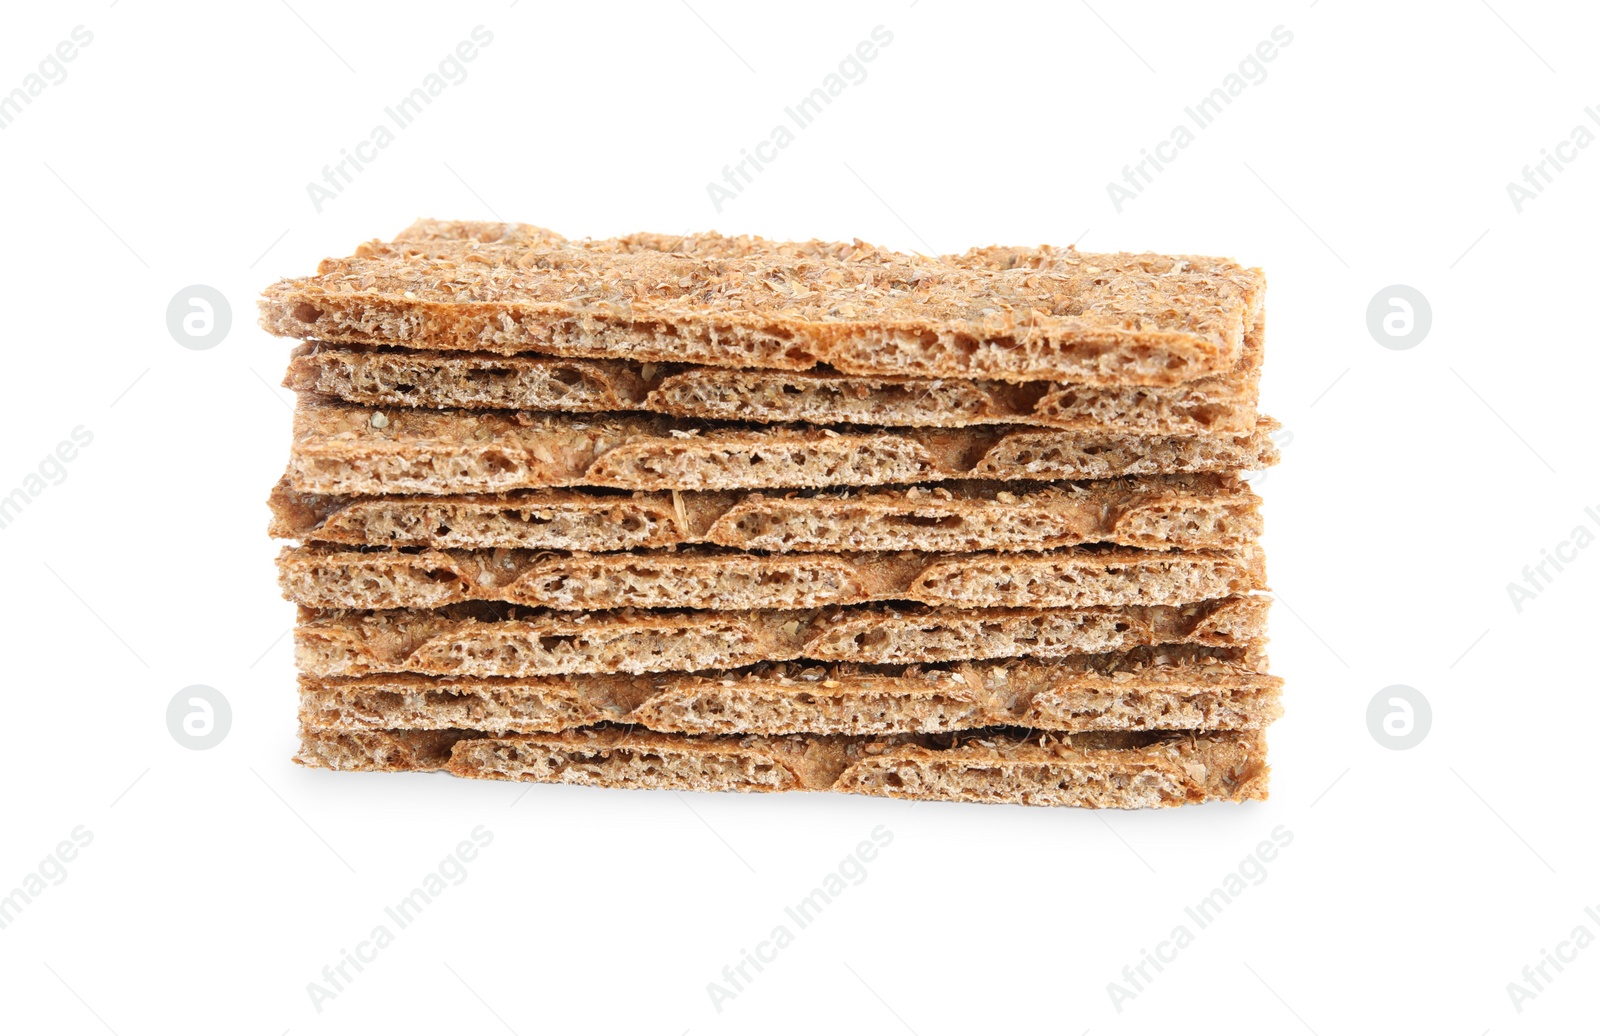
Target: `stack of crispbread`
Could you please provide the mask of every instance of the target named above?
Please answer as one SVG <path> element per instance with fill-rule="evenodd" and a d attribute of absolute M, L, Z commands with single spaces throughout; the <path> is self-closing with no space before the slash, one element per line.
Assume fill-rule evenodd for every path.
<path fill-rule="evenodd" d="M 445 770 L 461 776 L 683 790 L 829 790 L 922 799 L 1137 808 L 1266 796 L 1265 727 L 1279 715 L 1280 680 L 1265 673 L 1266 604 L 1257 497 L 1239 475 L 1275 462 L 1270 419 L 1257 416 L 1264 286 L 1260 272 L 1213 258 L 996 248 L 931 259 L 852 244 L 653 234 L 579 243 L 531 226 L 427 221 L 265 292 L 262 326 L 300 340 L 285 383 L 300 393 L 289 469 L 271 497 L 273 535 L 301 542 L 280 554 L 282 588 L 302 608 L 295 640 L 301 676 L 301 763 L 343 770 Z"/>

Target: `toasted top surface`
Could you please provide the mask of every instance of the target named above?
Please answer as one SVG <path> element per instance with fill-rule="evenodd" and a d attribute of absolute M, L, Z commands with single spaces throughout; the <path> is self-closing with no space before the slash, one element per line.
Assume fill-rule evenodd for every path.
<path fill-rule="evenodd" d="M 952 256 L 928 257 L 893 252 L 862 242 L 775 242 L 752 236 L 634 234 L 619 238 L 576 242 L 530 225 L 422 220 L 387 243 L 373 241 L 348 258 L 325 260 L 314 277 L 288 279 L 267 290 L 268 298 L 316 293 L 396 296 L 424 302 L 548 304 L 563 312 L 682 319 L 770 318 L 821 326 L 861 323 L 934 327 L 983 337 L 1024 334 L 1066 339 L 1081 336 L 1137 337 L 1224 352 L 1234 352 L 1265 285 L 1261 272 L 1215 257 L 1079 253 L 1075 249 L 987 247 Z"/>

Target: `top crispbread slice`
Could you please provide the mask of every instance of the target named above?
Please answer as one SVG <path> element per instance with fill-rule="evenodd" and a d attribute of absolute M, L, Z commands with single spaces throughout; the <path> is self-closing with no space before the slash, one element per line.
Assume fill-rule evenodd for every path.
<path fill-rule="evenodd" d="M 804 370 L 823 364 L 850 375 L 892 375 L 1168 385 L 1230 371 L 1261 308 L 1265 281 L 1259 271 L 1211 257 L 1080 253 L 1073 249 L 990 248 L 937 258 L 892 253 L 863 243 L 780 243 L 710 234 L 677 237 L 647 234 L 578 243 L 527 225 L 423 222 L 388 244 L 373 241 L 348 258 L 324 260 L 315 276 L 282 280 L 264 292 L 261 325 L 274 334 L 321 340 L 447 349 Z"/>

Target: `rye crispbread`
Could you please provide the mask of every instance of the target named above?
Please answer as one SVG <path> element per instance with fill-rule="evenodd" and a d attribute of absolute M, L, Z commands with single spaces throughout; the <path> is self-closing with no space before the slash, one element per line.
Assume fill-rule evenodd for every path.
<path fill-rule="evenodd" d="M 915 487 L 784 493 L 634 493 L 551 490 L 480 496 L 363 498 L 300 493 L 281 480 L 271 495 L 271 535 L 281 538 L 353 544 L 474 549 L 514 548 L 605 551 L 704 543 L 743 550 L 786 551 L 1037 551 L 1094 542 L 1155 549 L 1241 549 L 1261 534 L 1260 500 L 1245 482 L 1227 475 L 1180 475 L 1072 484 L 953 482 L 930 489 Z"/>
<path fill-rule="evenodd" d="M 495 733 L 556 732 L 605 722 L 687 734 L 850 734 L 926 733 L 1006 726 L 1055 731 L 1261 729 L 1280 716 L 1281 679 L 1260 672 L 1265 656 L 1239 648 L 1164 647 L 1047 661 L 1013 659 L 914 666 L 866 666 L 851 664 L 765 663 L 738 670 L 697 673 L 566 675 L 526 678 L 432 677 L 408 673 L 339 678 L 300 677 L 300 719 L 304 726 L 353 731 L 470 729 Z"/>
<path fill-rule="evenodd" d="M 984 425 L 1026 425 L 1078 430 L 1109 429 L 1151 436 L 1254 431 L 1257 418 L 1261 337 L 1259 327 L 1247 334 L 1244 353 L 1232 373 L 1171 386 L 1092 386 L 1043 381 L 1015 383 L 961 379 L 858 377 L 826 370 L 800 371 L 741 370 L 609 360 L 578 360 L 305 343 L 294 352 L 284 386 L 369 407 L 535 410 L 575 413 L 639 410 L 679 417 L 742 422 L 899 427 L 960 427 Z"/>
<path fill-rule="evenodd" d="M 1269 599 L 1259 596 L 1238 596 L 1178 606 L 1138 606 L 1073 609 L 961 609 L 867 605 L 838 608 L 767 612 L 623 610 L 591 613 L 525 609 L 511 605 L 476 603 L 428 611 L 304 612 L 294 636 L 297 665 L 305 674 L 330 677 L 402 672 L 457 676 L 525 676 L 570 673 L 637 673 L 736 668 L 763 662 L 801 659 L 893 664 L 1008 657 L 1059 657 L 1169 644 L 1242 647 L 1264 640 Z"/>
<path fill-rule="evenodd" d="M 646 371 L 641 364 L 618 360 L 592 360 L 335 345 L 311 342 L 302 344 L 293 351 L 282 386 L 303 394 L 328 397 L 366 406 L 528 410 L 581 413 L 641 410 L 651 389 L 661 381 L 667 367 Z"/>
<path fill-rule="evenodd" d="M 1258 340 L 1252 334 L 1234 373 L 1167 386 L 1095 385 L 1044 381 L 1008 382 L 950 378 L 869 378 L 825 370 L 788 372 L 694 368 L 662 377 L 642 406 L 653 412 L 711 420 L 918 427 L 963 427 L 987 425 L 1026 425 L 1076 430 L 1108 430 L 1149 435 L 1182 435 L 1254 431 L 1259 397 L 1259 348 L 1249 344 Z"/>
<path fill-rule="evenodd" d="M 1266 798 L 1268 771 L 1260 732 L 1026 734 L 1014 731 L 977 731 L 954 735 L 734 737 L 701 737 L 601 726 L 560 733 L 485 737 L 470 731 L 353 732 L 303 728 L 299 763 L 339 769 L 445 769 L 457 776 L 624 788 L 702 791 L 832 791 L 912 799 L 1111 808 L 1166 807 L 1212 800 L 1241 801 Z"/>
<path fill-rule="evenodd" d="M 302 393 L 290 469 L 273 494 L 273 533 L 305 541 L 280 555 L 281 584 L 300 610 L 302 763 L 343 769 L 444 770 L 463 776 L 682 790 L 831 790 L 922 799 L 1128 807 L 1266 797 L 1263 729 L 1281 714 L 1281 681 L 1267 674 L 1258 502 L 1239 472 L 1275 463 L 1274 422 L 1256 413 L 1262 345 L 1261 274 L 1221 260 L 994 247 L 936 259 L 895 255 L 863 245 L 650 235 L 578 244 L 529 225 L 423 222 L 265 293 L 263 327 L 311 339 L 295 353 L 286 384 Z"/>
<path fill-rule="evenodd" d="M 1172 437 L 1046 429 L 888 429 L 848 431 L 790 425 L 718 426 L 672 418 L 400 409 L 381 411 L 303 398 L 296 410 L 288 480 L 298 491 L 328 494 L 452 494 L 584 486 L 648 491 L 837 487 L 965 480 L 1089 480 L 1178 473 L 1231 472 L 1276 464 L 1277 451 L 1269 436 L 1277 424 L 1263 417 L 1254 432 Z"/>
<path fill-rule="evenodd" d="M 390 244 L 370 242 L 349 258 L 324 260 L 315 276 L 282 280 L 263 293 L 260 323 L 273 334 L 327 341 L 482 351 L 800 370 L 826 364 L 845 374 L 1169 385 L 1230 371 L 1261 308 L 1265 282 L 1260 271 L 1210 257 L 1079 253 L 1073 249 L 988 248 L 936 259 L 888 252 L 863 243 L 780 243 L 710 234 L 679 236 L 642 234 L 604 241 L 570 242 L 551 232 L 527 225 L 419 222 Z"/>
<path fill-rule="evenodd" d="M 284 548 L 278 559 L 280 585 L 287 600 L 314 609 L 418 609 L 472 601 L 494 601 L 564 610 L 599 610 L 631 607 L 736 610 L 792 609 L 886 601 L 960 607 L 1084 607 L 1106 605 L 1178 604 L 1264 589 L 1266 580 L 1260 552 L 1252 546 L 1238 551 L 1155 552 L 1126 549 L 1088 548 L 1039 553 L 930 554 L 910 551 L 861 554 L 799 553 L 740 553 L 708 548 L 601 554 L 501 549 L 490 551 L 417 551 L 310 544 Z"/>
<path fill-rule="evenodd" d="M 405 730 L 377 731 L 328 730 L 302 727 L 300 733 L 300 748 L 293 760 L 304 766 L 346 771 L 419 772 L 442 770 L 448 765 L 452 748 L 458 742 L 473 735 L 471 731 Z"/>

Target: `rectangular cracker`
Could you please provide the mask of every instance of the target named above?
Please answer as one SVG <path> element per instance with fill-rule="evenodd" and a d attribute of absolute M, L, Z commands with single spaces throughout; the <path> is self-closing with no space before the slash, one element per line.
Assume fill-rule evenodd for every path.
<path fill-rule="evenodd" d="M 764 663 L 742 669 L 699 673 L 565 675 L 522 678 L 438 677 L 407 673 L 338 678 L 300 677 L 300 719 L 304 726 L 351 731 L 473 729 L 497 734 L 555 732 L 607 722 L 687 734 L 849 734 L 929 733 L 1004 726 L 1053 731 L 1262 729 L 1281 716 L 1281 679 L 1262 673 L 1264 656 L 1247 648 L 1164 647 L 1047 661 L 1020 659 L 904 666 L 865 666 L 853 664 Z"/>
<path fill-rule="evenodd" d="M 1261 310 L 1265 280 L 1260 272 L 1214 257 L 1078 253 L 1075 249 L 990 247 L 938 258 L 893 253 L 862 243 L 780 243 L 708 234 L 676 237 L 642 234 L 602 241 L 572 242 L 541 228 L 517 224 L 420 222 L 388 244 L 372 241 L 347 258 L 323 260 L 316 275 L 282 280 L 263 292 L 260 325 L 273 334 L 326 341 L 477 351 L 800 370 L 825 364 L 844 374 L 1169 385 L 1230 371 L 1239 358 L 1243 337 Z"/>
<path fill-rule="evenodd" d="M 870 605 L 814 610 L 745 612 L 657 611 L 559 612 L 480 603 L 455 605 L 432 611 L 304 612 L 294 636 L 297 665 L 307 675 L 329 677 L 401 672 L 454 676 L 526 676 L 571 673 L 637 673 L 735 668 L 770 661 L 810 660 L 894 664 L 1009 657 L 1061 657 L 1167 644 L 1242 647 L 1264 640 L 1269 598 L 1250 595 L 1172 606 L 1139 606 L 1074 609 L 939 609 Z"/>
<path fill-rule="evenodd" d="M 487 496 L 409 497 L 356 497 L 300 493 L 281 480 L 269 498 L 272 536 L 326 542 L 448 549 L 515 548 L 608 551 L 702 543 L 743 550 L 784 551 L 1032 551 L 1094 543 L 1153 549 L 1240 549 L 1261 535 L 1260 499 L 1245 482 L 1231 476 L 1183 475 L 1056 485 L 956 482 L 925 489 L 916 487 L 785 493 L 625 493 L 598 491 L 543 490 Z"/>
<path fill-rule="evenodd" d="M 1266 743 L 1260 732 L 1025 734 L 1007 732 L 853 738 L 832 736 L 702 737 L 605 727 L 557 733 L 484 737 L 468 731 L 349 732 L 304 728 L 298 763 L 347 770 L 446 769 L 456 776 L 619 788 L 738 792 L 831 791 L 909 799 L 1109 808 L 1168 807 L 1216 800 L 1245 801 L 1267 798 Z"/>
<path fill-rule="evenodd" d="M 1262 335 L 1259 324 L 1246 335 L 1244 353 L 1230 373 L 1172 386 L 1096 386 L 1044 381 L 1013 383 L 967 379 L 849 376 L 829 370 L 783 371 L 516 356 L 306 343 L 295 350 L 284 385 L 299 392 L 321 395 L 364 406 L 526 410 L 578 413 L 639 410 L 685 418 L 742 422 L 940 428 L 1017 424 L 1076 430 L 1109 430 L 1150 435 L 1186 435 L 1254 431 L 1257 419 Z"/>
<path fill-rule="evenodd" d="M 564 610 L 648 608 L 767 610 L 897 601 L 955 607 L 1073 607 L 1172 604 L 1222 597 L 1266 588 L 1262 555 L 1253 545 L 1237 551 L 1159 552 L 1112 548 L 1083 548 L 1033 553 L 742 553 L 706 548 L 604 554 L 503 549 L 476 551 L 402 550 L 311 544 L 285 548 L 278 557 L 279 583 L 287 599 L 312 609 L 426 609 L 476 600 Z"/>
<path fill-rule="evenodd" d="M 297 491 L 329 494 L 408 494 L 493 493 L 524 489 L 588 486 L 650 491 L 836 487 L 975 479 L 1012 480 L 1088 480 L 1174 473 L 1231 472 L 1268 466 L 1277 461 L 1270 419 L 1263 419 L 1253 432 L 1174 437 L 1026 428 L 835 430 L 793 425 L 706 426 L 701 422 L 637 415 L 599 417 L 515 412 L 393 409 L 380 411 L 303 397 L 295 412 L 293 445 L 286 478 Z"/>

